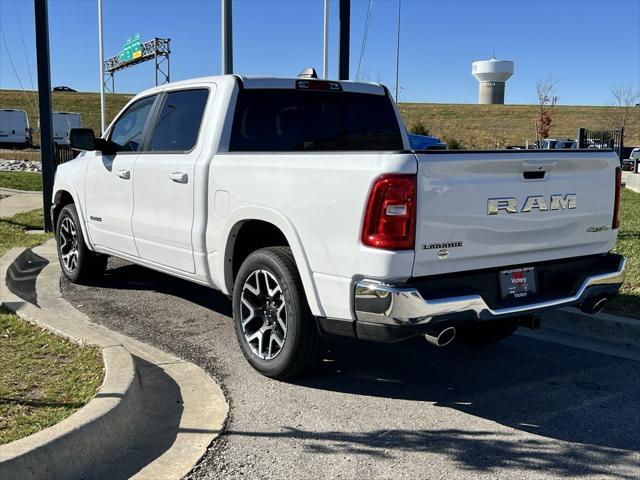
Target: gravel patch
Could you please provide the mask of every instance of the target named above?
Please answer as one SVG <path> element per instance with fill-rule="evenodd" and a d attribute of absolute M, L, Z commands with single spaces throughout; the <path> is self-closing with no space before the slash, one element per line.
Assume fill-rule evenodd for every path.
<path fill-rule="evenodd" d="M 42 172 L 42 166 L 41 162 L 37 161 L 16 160 L 12 160 L 0 159 L 0 171 L 17 171 Z"/>

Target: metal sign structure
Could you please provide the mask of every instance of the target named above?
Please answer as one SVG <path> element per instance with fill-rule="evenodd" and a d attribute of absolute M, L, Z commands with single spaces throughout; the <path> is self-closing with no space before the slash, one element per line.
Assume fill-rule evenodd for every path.
<path fill-rule="evenodd" d="M 106 90 L 111 93 L 115 93 L 115 73 L 119 71 L 153 59 L 155 63 L 155 86 L 170 82 L 170 39 L 166 38 L 155 38 L 143 43 L 140 42 L 140 36 L 138 33 L 133 39 L 129 38 L 125 43 L 122 50 L 119 54 L 104 61 L 104 71 L 103 82 Z"/>

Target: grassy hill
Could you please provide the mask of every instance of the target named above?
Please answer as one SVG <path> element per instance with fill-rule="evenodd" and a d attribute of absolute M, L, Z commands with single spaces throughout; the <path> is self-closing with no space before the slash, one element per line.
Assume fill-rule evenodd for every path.
<path fill-rule="evenodd" d="M 493 148 L 504 145 L 524 145 L 526 140 L 535 141 L 536 129 L 535 125 L 538 117 L 538 105 L 485 105 L 463 104 L 417 104 L 407 103 L 400 105 L 402 116 L 409 129 L 420 123 L 426 127 L 431 134 L 441 137 L 450 143 L 454 140 L 460 142 L 464 148 L 476 149 L 481 148 Z M 558 106 L 554 115 L 550 137 L 576 138 L 578 128 L 582 127 L 595 130 L 606 130 L 604 117 L 611 107 L 593 106 Z M 625 146 L 640 145 L 640 131 L 634 134 L 625 136 Z M 640 116 L 640 108 L 636 108 L 635 114 Z"/>
<path fill-rule="evenodd" d="M 100 130 L 100 93 L 68 92 L 52 92 L 53 111 L 77 112 L 81 114 L 84 127 L 93 128 L 97 134 Z M 34 110 L 37 104 L 37 93 L 30 91 L 25 92 L 13 90 L 0 90 L 0 108 L 12 108 L 26 110 L 32 128 L 38 128 L 38 115 Z M 106 102 L 107 122 L 108 124 L 121 109 L 133 96 L 129 94 L 106 94 Z M 33 106 L 29 105 L 29 100 Z"/>
<path fill-rule="evenodd" d="M 535 124 L 537 117 L 537 105 L 485 105 L 463 104 L 424 104 L 406 103 L 399 106 L 405 122 L 410 129 L 418 124 L 422 124 L 432 134 L 440 137 L 451 143 L 457 141 L 465 148 L 493 148 L 497 146 L 513 144 L 525 144 L 526 140 L 535 141 Z M 551 136 L 575 138 L 578 127 L 602 129 L 605 124 L 603 117 L 610 107 L 574 106 L 559 106 L 553 118 Z M 54 111 L 80 112 L 84 125 L 98 132 L 100 128 L 99 109 L 99 93 L 72 93 L 61 92 L 52 94 Z M 32 127 L 37 127 L 37 115 L 29 105 L 26 96 L 34 103 L 35 93 L 10 90 L 0 90 L 0 108 L 19 108 L 28 112 Z M 111 120 L 132 96 L 127 94 L 106 94 L 107 120 Z M 633 135 L 627 135 L 625 142 L 626 146 L 640 145 L 640 132 Z M 640 107 L 635 114 L 640 116 Z"/>

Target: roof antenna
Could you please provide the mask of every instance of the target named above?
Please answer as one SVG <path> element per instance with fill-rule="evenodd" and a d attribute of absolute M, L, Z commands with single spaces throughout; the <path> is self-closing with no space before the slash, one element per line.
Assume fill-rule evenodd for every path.
<path fill-rule="evenodd" d="M 316 70 L 314 68 L 308 67 L 310 68 L 305 68 L 303 71 L 298 74 L 298 78 L 310 78 L 317 79 L 318 77 Z"/>
<path fill-rule="evenodd" d="M 495 54 L 495 47 L 493 50 L 492 58 L 495 59 L 496 59 Z"/>

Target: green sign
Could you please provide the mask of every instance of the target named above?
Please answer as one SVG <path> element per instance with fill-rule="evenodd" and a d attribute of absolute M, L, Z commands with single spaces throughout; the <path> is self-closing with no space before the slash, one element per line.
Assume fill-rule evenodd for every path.
<path fill-rule="evenodd" d="M 141 56 L 141 48 L 140 35 L 138 32 L 133 39 L 129 37 L 123 46 L 123 48 L 119 55 L 119 61 L 124 62 L 135 60 Z"/>

